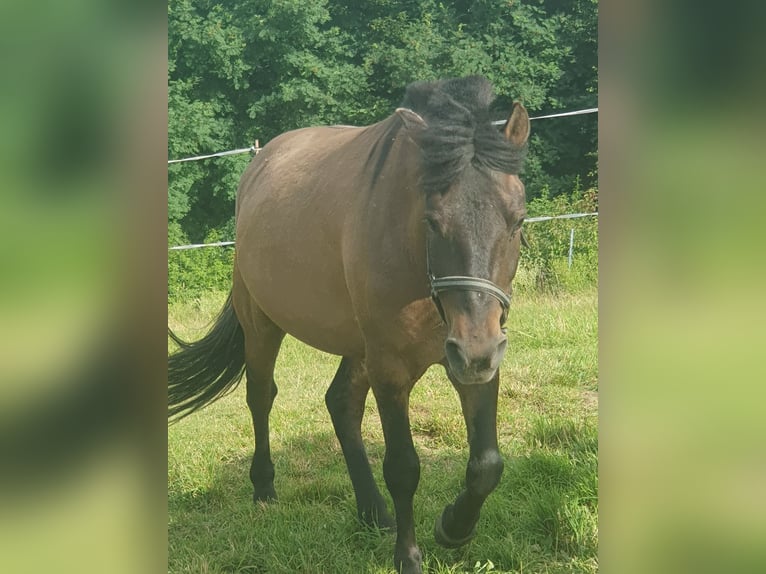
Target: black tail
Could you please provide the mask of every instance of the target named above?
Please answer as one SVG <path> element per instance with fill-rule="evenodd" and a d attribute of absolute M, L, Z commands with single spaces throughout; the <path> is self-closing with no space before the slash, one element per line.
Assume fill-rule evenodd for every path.
<path fill-rule="evenodd" d="M 223 396 L 235 388 L 243 376 L 245 369 L 244 346 L 244 334 L 233 308 L 230 294 L 214 325 L 207 335 L 198 341 L 191 343 L 184 342 L 168 329 L 169 335 L 181 349 L 168 357 L 168 418 L 179 420 Z"/>

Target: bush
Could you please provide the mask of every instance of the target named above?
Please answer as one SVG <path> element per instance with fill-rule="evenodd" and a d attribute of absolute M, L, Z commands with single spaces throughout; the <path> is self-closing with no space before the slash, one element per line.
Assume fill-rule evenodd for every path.
<path fill-rule="evenodd" d="M 211 291 L 222 291 L 227 292 L 231 290 L 234 248 L 228 247 L 210 247 L 168 252 L 168 301 L 184 301 L 200 297 Z M 177 224 L 170 224 L 168 231 L 169 245 L 177 245 L 189 243 L 188 239 Z M 219 231 L 212 230 L 204 239 L 204 243 L 209 243 L 227 240 Z"/>
<path fill-rule="evenodd" d="M 556 292 L 563 291 L 574 292 L 597 286 L 598 282 L 598 217 L 588 217 L 524 223 L 524 233 L 530 247 L 523 247 L 514 287 L 518 292 Z M 543 216 L 598 212 L 598 193 L 595 188 L 584 191 L 576 189 L 569 195 L 560 195 L 550 199 L 547 193 L 527 203 L 528 218 Z M 572 228 L 574 232 L 573 262 L 570 269 L 568 262 L 570 235 Z"/>

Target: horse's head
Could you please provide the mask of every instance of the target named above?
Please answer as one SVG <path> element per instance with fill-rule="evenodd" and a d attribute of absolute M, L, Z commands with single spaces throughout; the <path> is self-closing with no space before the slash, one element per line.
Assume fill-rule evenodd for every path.
<path fill-rule="evenodd" d="M 525 216 L 525 189 L 517 174 L 529 132 L 529 119 L 524 106 L 515 103 L 513 110 L 501 133 L 476 133 L 464 151 L 472 157 L 461 165 L 453 161 L 442 162 L 444 173 L 428 172 L 430 152 L 431 171 L 439 166 L 438 155 L 449 156 L 447 151 L 427 147 L 443 145 L 451 140 L 438 134 L 432 135 L 437 141 L 428 142 L 428 120 L 422 120 L 421 148 L 426 159 L 426 198 L 424 216 L 429 274 L 435 303 L 448 329 L 444 352 L 452 376 L 463 385 L 488 383 L 494 376 L 503 358 L 507 343 L 504 326 L 510 300 L 511 284 L 518 263 L 521 238 L 521 225 Z M 509 154 L 507 161 L 503 161 L 502 154 Z"/>

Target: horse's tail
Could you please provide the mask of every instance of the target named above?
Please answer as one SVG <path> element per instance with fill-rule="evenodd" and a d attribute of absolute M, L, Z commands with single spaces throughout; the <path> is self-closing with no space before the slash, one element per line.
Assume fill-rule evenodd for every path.
<path fill-rule="evenodd" d="M 178 337 L 168 328 L 169 337 L 181 348 L 168 357 L 168 418 L 178 420 L 198 410 L 233 390 L 240 381 L 245 371 L 244 342 L 244 333 L 234 310 L 230 293 L 224 306 L 210 331 L 201 340 L 191 343 L 185 342 Z"/>

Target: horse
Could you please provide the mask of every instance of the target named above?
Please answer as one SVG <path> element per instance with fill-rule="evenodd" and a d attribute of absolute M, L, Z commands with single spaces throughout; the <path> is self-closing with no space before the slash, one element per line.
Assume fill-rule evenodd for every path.
<path fill-rule="evenodd" d="M 285 334 L 342 359 L 324 397 L 355 493 L 358 519 L 366 526 L 395 530 L 394 567 L 403 574 L 421 574 L 422 556 L 415 537 L 413 503 L 421 468 L 412 437 L 408 411 L 411 388 L 431 365 L 442 364 L 459 397 L 467 429 L 469 452 L 464 488 L 434 522 L 435 541 L 447 547 L 461 547 L 475 536 L 482 505 L 498 484 L 503 470 L 496 429 L 499 368 L 507 346 L 505 327 L 519 255 L 526 193 L 518 174 L 523 165 L 530 128 L 527 110 L 515 101 L 503 127 L 492 125 L 490 107 L 494 100 L 492 84 L 480 75 L 409 84 L 402 105 L 383 121 L 364 127 L 342 126 L 309 127 L 283 133 L 268 143 L 246 168 L 238 188 L 235 209 L 236 228 L 233 285 L 223 308 L 208 334 L 192 344 L 173 337 L 181 348 L 169 357 L 169 419 L 184 417 L 231 391 L 246 373 L 246 401 L 252 415 L 255 444 L 250 473 L 255 502 L 276 499 L 269 439 L 269 414 L 278 391 L 272 373 Z M 385 439 L 384 479 L 395 506 L 393 519 L 372 475 L 360 429 L 368 390 L 373 389 Z"/>

